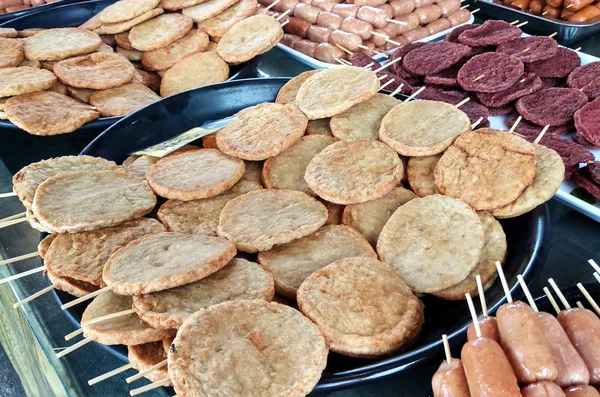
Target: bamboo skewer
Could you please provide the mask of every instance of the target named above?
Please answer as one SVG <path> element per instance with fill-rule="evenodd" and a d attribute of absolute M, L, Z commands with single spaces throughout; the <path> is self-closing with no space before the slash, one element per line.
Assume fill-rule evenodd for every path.
<path fill-rule="evenodd" d="M 472 299 L 470 294 L 466 293 L 465 295 L 471 316 L 476 335 L 479 339 L 481 336 L 481 331 L 479 323 Z"/>
<path fill-rule="evenodd" d="M 16 196 L 16 193 L 12 192 L 7 192 L 5 193 L 0 193 L 0 198 L 4 198 Z"/>
<path fill-rule="evenodd" d="M 552 306 L 556 312 L 557 316 L 559 314 L 561 310 L 553 296 L 548 288 L 549 287 L 543 287 L 543 290 Z"/>
<path fill-rule="evenodd" d="M 596 272 L 600 273 L 600 267 L 593 259 L 589 259 L 588 262 L 592 267 L 595 271 Z"/>
<path fill-rule="evenodd" d="M 166 359 L 140 372 L 130 377 L 126 378 L 126 383 L 131 383 L 149 374 L 155 370 L 159 369 L 167 365 L 167 361 Z"/>
<path fill-rule="evenodd" d="M 91 386 L 93 385 L 114 376 L 133 368 L 133 365 L 130 363 L 128 363 L 104 374 L 89 380 L 87 384 Z"/>
<path fill-rule="evenodd" d="M 508 303 L 513 303 L 513 299 L 509 288 L 500 262 L 496 260 L 496 268 L 498 272 L 499 277 Z"/>
<path fill-rule="evenodd" d="M 67 341 L 72 339 L 77 336 L 83 333 L 83 329 L 81 328 L 78 329 L 68 334 L 64 337 Z"/>
<path fill-rule="evenodd" d="M 59 359 L 83 346 L 92 341 L 92 339 L 82 339 L 82 340 L 60 352 L 61 353 L 57 353 L 56 357 L 59 358 Z"/>
<path fill-rule="evenodd" d="M 479 117 L 478 120 L 471 125 L 471 128 L 474 129 L 480 124 L 483 119 L 483 117 Z"/>
<path fill-rule="evenodd" d="M 0 220 L 0 225 L 5 222 L 19 218 L 24 217 L 26 217 L 26 212 L 22 212 L 5 218 Z"/>
<path fill-rule="evenodd" d="M 523 275 L 518 274 L 517 277 L 519 283 L 522 289 L 531 308 L 538 314 L 539 310 L 530 291 L 527 286 L 522 276 Z"/>
<path fill-rule="evenodd" d="M 289 19 L 287 21 L 286 19 L 283 23 L 282 22 L 280 26 L 283 27 L 289 23 Z"/>
<path fill-rule="evenodd" d="M 406 102 L 405 103 L 410 101 L 420 94 L 426 87 L 424 86 L 412 94 L 405 100 L 402 102 Z"/>
<path fill-rule="evenodd" d="M 466 103 L 470 101 L 470 97 L 467 97 L 455 105 L 454 106 L 455 108 L 459 108 Z"/>
<path fill-rule="evenodd" d="M 519 28 L 526 25 L 527 23 L 528 25 L 528 21 L 525 21 L 515 26 Z"/>
<path fill-rule="evenodd" d="M 510 25 L 514 25 L 520 22 L 519 20 L 514 20 L 516 21 L 513 21 L 509 23 Z"/>
<path fill-rule="evenodd" d="M 55 288 L 54 284 L 49 286 L 33 294 L 28 297 L 13 304 L 13 309 L 17 309 L 26 303 L 27 303 L 53 290 Z"/>
<path fill-rule="evenodd" d="M 91 325 L 108 320 L 132 314 L 136 313 L 135 312 L 135 310 L 131 309 L 121 311 L 117 312 L 94 318 L 81 324 L 83 326 L 87 326 Z"/>
<path fill-rule="evenodd" d="M 451 353 L 447 335 L 443 333 L 442 338 L 444 349 L 446 360 L 446 361 L 449 365 L 451 361 Z"/>
<path fill-rule="evenodd" d="M 1 224 L 0 225 L 0 229 L 10 226 L 27 221 L 27 217 L 23 217 L 23 218 L 14 219 Z"/>
<path fill-rule="evenodd" d="M 392 23 L 399 25 L 405 26 L 408 24 L 405 22 L 392 19 L 386 19 L 387 22 Z"/>
<path fill-rule="evenodd" d="M 61 305 L 61 310 L 65 310 L 80 303 L 93 298 L 104 292 L 110 290 L 110 287 L 105 287 L 101 289 L 93 292 L 84 296 L 74 300 L 68 303 Z"/>
<path fill-rule="evenodd" d="M 36 268 L 20 273 L 14 275 L 3 279 L 0 279 L 0 284 L 5 284 L 5 283 L 19 279 L 33 274 L 39 273 L 45 270 L 45 266 L 41 266 L 41 267 Z"/>
<path fill-rule="evenodd" d="M 584 305 L 580 302 L 582 301 L 577 301 L 576 304 L 578 307 L 579 308 L 581 309 L 585 309 Z"/>
<path fill-rule="evenodd" d="M 547 37 L 552 38 L 558 34 L 559 33 L 555 32 L 551 34 Z"/>
<path fill-rule="evenodd" d="M 353 53 L 348 49 L 336 43 L 335 46 L 342 50 L 343 51 L 349 54 L 349 55 L 353 55 Z"/>
<path fill-rule="evenodd" d="M 0 261 L 0 266 L 1 266 L 5 265 L 24 260 L 40 256 L 38 252 L 33 252 L 31 253 L 22 255 L 12 258 L 7 259 Z"/>
<path fill-rule="evenodd" d="M 291 10 L 288 10 L 286 11 L 277 17 L 276 20 L 279 21 L 286 16 L 291 13 Z"/>
<path fill-rule="evenodd" d="M 522 119 L 522 117 L 520 114 L 518 117 L 511 127 L 508 132 L 510 133 L 514 133 L 515 130 Z"/>
<path fill-rule="evenodd" d="M 482 284 L 481 277 L 480 275 L 476 275 L 476 282 L 478 290 L 479 300 L 480 298 L 480 304 L 482 309 L 482 313 L 484 317 L 488 317 L 488 311 L 487 304 L 484 293 L 484 289 Z"/>
<path fill-rule="evenodd" d="M 393 97 L 399 93 L 402 89 L 404 85 L 404 83 L 403 83 L 398 87 L 394 90 L 394 91 L 389 94 L 389 96 Z"/>
<path fill-rule="evenodd" d="M 570 309 L 572 308 L 570 304 L 568 302 L 563 294 L 558 287 L 553 278 L 549 278 L 548 281 L 557 295 L 559 299 L 565 308 L 566 309 Z"/>
<path fill-rule="evenodd" d="M 166 386 L 170 384 L 170 379 L 166 378 L 166 379 L 161 380 L 139 388 L 131 390 L 130 393 L 131 396 L 135 396 L 151 390 L 155 389 L 159 387 Z"/>
<path fill-rule="evenodd" d="M 599 284 L 600 282 L 600 274 L 596 272 L 595 271 L 593 275 L 598 282 Z"/>
<path fill-rule="evenodd" d="M 588 301 L 599 317 L 600 315 L 600 308 L 596 302 L 586 289 L 582 284 L 583 283 L 577 283 L 577 287 Z"/>
<path fill-rule="evenodd" d="M 265 8 L 267 11 L 274 7 L 276 5 L 281 1 L 279 0 L 277 0 L 275 1 Z"/>
<path fill-rule="evenodd" d="M 541 132 L 538 136 L 534 141 L 533 143 L 535 144 L 539 144 L 539 143 L 548 130 L 549 129 L 549 125 L 545 125 Z"/>
<path fill-rule="evenodd" d="M 401 59 L 401 57 L 399 57 L 387 63 L 379 68 L 373 71 L 376 73 L 380 72 L 385 69 L 394 64 L 400 61 Z"/>
<path fill-rule="evenodd" d="M 381 90 L 385 89 L 388 85 L 392 84 L 395 80 L 393 78 L 389 80 L 385 83 L 380 86 L 380 90 Z"/>

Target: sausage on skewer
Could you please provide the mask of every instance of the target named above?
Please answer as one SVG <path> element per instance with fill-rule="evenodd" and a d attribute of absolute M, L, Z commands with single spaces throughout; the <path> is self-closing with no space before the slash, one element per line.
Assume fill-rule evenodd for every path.
<path fill-rule="evenodd" d="M 442 336 L 446 358 L 433 376 L 432 381 L 432 386 L 434 397 L 469 397 L 470 394 L 463 366 L 461 360 L 457 359 L 451 357 L 447 336 L 445 334 Z"/>

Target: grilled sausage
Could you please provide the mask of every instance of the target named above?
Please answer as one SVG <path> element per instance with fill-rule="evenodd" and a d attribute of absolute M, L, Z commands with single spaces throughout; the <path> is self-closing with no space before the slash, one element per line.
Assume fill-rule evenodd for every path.
<path fill-rule="evenodd" d="M 342 50 L 331 44 L 327 43 L 320 43 L 316 48 L 314 52 L 314 57 L 319 60 L 330 63 L 337 64 L 336 58 L 343 59 L 345 54 Z"/>
<path fill-rule="evenodd" d="M 550 18 L 559 18 L 561 12 L 559 8 L 549 5 L 547 0 L 546 1 L 547 3 L 543 10 L 543 15 Z"/>
<path fill-rule="evenodd" d="M 375 46 L 372 42 L 368 41 L 363 43 L 363 46 L 368 48 L 360 48 L 358 51 L 358 52 L 366 54 L 370 56 L 374 55 L 373 54 L 373 52 L 372 52 L 375 47 Z"/>
<path fill-rule="evenodd" d="M 576 386 L 565 389 L 565 397 L 600 397 L 600 393 L 593 387 L 588 385 L 582 385 L 580 386 Z"/>
<path fill-rule="evenodd" d="M 273 11 L 276 11 L 282 13 L 289 10 L 293 12 L 294 8 L 298 4 L 298 0 L 281 0 L 281 1 L 273 6 Z"/>
<path fill-rule="evenodd" d="M 380 35 L 386 35 L 389 39 L 389 35 L 383 30 L 379 29 L 374 29 L 372 33 L 378 33 L 379 35 L 374 34 L 372 36 L 369 40 L 371 42 L 377 47 L 384 47 L 386 43 L 385 39 L 382 37 Z"/>
<path fill-rule="evenodd" d="M 520 383 L 527 384 L 543 381 L 553 381 L 557 376 L 557 368 L 552 357 L 548 344 L 541 329 L 536 314 L 530 306 L 520 301 L 501 305 L 496 314 L 497 323 L 502 347 L 508 358 Z"/>
<path fill-rule="evenodd" d="M 587 366 L 590 376 L 590 384 L 594 386 L 600 386 L 600 319 L 592 312 L 586 309 L 575 308 L 560 312 L 558 320 L 577 351 Z"/>
<path fill-rule="evenodd" d="M 315 51 L 318 45 L 318 44 L 311 41 L 302 39 L 302 40 L 297 41 L 294 45 L 294 49 L 310 57 L 314 57 Z"/>
<path fill-rule="evenodd" d="M 418 16 L 420 24 L 426 24 L 440 18 L 442 14 L 442 10 L 440 6 L 436 4 L 432 4 L 434 5 L 430 5 L 415 9 L 414 13 Z"/>
<path fill-rule="evenodd" d="M 485 338 L 477 338 L 466 343 L 462 348 L 461 357 L 470 392 L 471 397 L 501 396 L 506 397 L 519 397 L 521 396 L 518 384 L 512 368 L 500 345 L 491 339 Z"/>
<path fill-rule="evenodd" d="M 309 22 L 299 18 L 294 17 L 290 17 L 288 22 L 283 28 L 286 33 L 293 34 L 302 38 L 306 38 L 308 29 L 308 28 L 313 25 Z"/>
<path fill-rule="evenodd" d="M 329 37 L 331 33 L 331 30 L 327 28 L 315 25 L 311 25 L 307 31 L 307 36 L 308 40 L 318 43 L 329 43 Z"/>
<path fill-rule="evenodd" d="M 356 17 L 358 11 L 360 7 L 356 5 L 352 4 L 338 4 L 333 7 L 333 8 L 331 12 L 341 16 L 342 18 L 351 17 Z"/>
<path fill-rule="evenodd" d="M 403 35 L 408 42 L 411 43 L 420 40 L 429 36 L 429 31 L 427 28 L 423 27 L 421 28 L 413 29 L 413 30 L 403 33 Z"/>
<path fill-rule="evenodd" d="M 563 0 L 546 0 L 546 4 L 552 7 L 558 8 L 563 6 Z"/>
<path fill-rule="evenodd" d="M 394 10 L 390 4 L 383 4 L 385 5 L 377 6 L 375 8 L 383 10 L 385 13 L 386 11 L 387 18 L 393 18 L 394 14 Z"/>
<path fill-rule="evenodd" d="M 373 26 L 369 23 L 352 17 L 347 17 L 341 22 L 340 30 L 355 34 L 359 36 L 364 40 L 368 40 L 371 36 L 371 31 L 373 30 Z"/>
<path fill-rule="evenodd" d="M 568 18 L 568 21 L 573 22 L 584 22 L 597 17 L 600 16 L 600 9 L 595 5 L 589 5 L 576 12 Z"/>
<path fill-rule="evenodd" d="M 359 50 L 359 45 L 362 45 L 362 41 L 361 37 L 355 34 L 346 32 L 341 30 L 333 30 L 330 35 L 330 43 L 334 45 L 339 45 L 351 51 L 355 51 Z"/>
<path fill-rule="evenodd" d="M 298 18 L 302 19 L 312 24 L 316 24 L 318 16 L 322 11 L 321 9 L 307 4 L 300 3 L 296 5 L 294 10 L 293 15 Z"/>
<path fill-rule="evenodd" d="M 314 0 L 311 4 L 312 6 L 320 8 L 320 9 L 329 12 L 333 9 L 333 7 L 339 3 L 333 0 Z"/>
<path fill-rule="evenodd" d="M 443 31 L 447 29 L 451 28 L 451 24 L 448 20 L 447 18 L 441 18 L 439 19 L 431 22 L 426 26 L 429 31 L 430 35 L 432 35 Z"/>
<path fill-rule="evenodd" d="M 318 15 L 317 22 L 318 25 L 332 30 L 336 30 L 340 28 L 343 18 L 336 14 L 329 12 L 323 11 Z"/>
<path fill-rule="evenodd" d="M 459 9 L 459 10 L 452 14 L 448 16 L 447 17 L 450 22 L 451 22 L 452 26 L 456 26 L 466 22 L 470 20 L 471 14 L 467 9 Z"/>
<path fill-rule="evenodd" d="M 415 8 L 419 8 L 423 7 L 436 3 L 436 1 L 434 0 L 414 0 L 415 2 Z"/>
<path fill-rule="evenodd" d="M 449 364 L 445 359 L 442 363 L 432 378 L 432 387 L 434 397 L 469 397 L 469 390 L 462 362 L 458 359 L 452 358 Z"/>
<path fill-rule="evenodd" d="M 521 389 L 521 393 L 523 397 L 564 397 L 565 395 L 562 389 L 555 383 L 546 381 L 542 381 L 531 384 Z"/>
<path fill-rule="evenodd" d="M 394 20 L 404 23 L 405 24 L 394 24 L 395 26 L 396 35 L 414 30 L 419 27 L 419 17 L 415 13 L 411 13 L 406 15 L 402 16 L 395 17 Z"/>
<path fill-rule="evenodd" d="M 354 0 L 354 4 L 358 5 L 359 6 L 373 6 L 373 7 L 385 4 L 386 2 L 387 4 L 387 0 Z"/>
<path fill-rule="evenodd" d="M 500 343 L 500 338 L 496 318 L 491 316 L 487 316 L 482 318 L 478 319 L 478 321 L 482 337 L 488 338 Z M 473 325 L 472 323 L 467 330 L 467 336 L 468 340 L 473 340 L 478 339 Z"/>
<path fill-rule="evenodd" d="M 442 0 L 436 3 L 441 7 L 442 11 L 442 17 L 446 17 L 460 10 L 461 5 L 460 0 Z"/>
<path fill-rule="evenodd" d="M 564 8 L 571 10 L 569 11 L 574 11 L 576 12 L 593 3 L 594 3 L 594 0 L 564 0 Z"/>
<path fill-rule="evenodd" d="M 402 46 L 409 44 L 408 40 L 403 36 L 405 35 L 401 35 L 391 38 L 390 40 L 401 44 L 399 45 Z M 393 43 L 387 42 L 386 43 L 383 50 L 387 51 L 392 50 L 399 48 L 399 46 Z"/>
<path fill-rule="evenodd" d="M 527 10 L 529 7 L 530 0 L 514 0 L 510 5 L 514 7 L 523 10 Z"/>
<path fill-rule="evenodd" d="M 539 15 L 542 13 L 544 5 L 544 0 L 531 0 L 529 4 L 529 9 L 528 7 L 529 12 L 533 13 L 534 14 Z"/>
<path fill-rule="evenodd" d="M 387 25 L 388 16 L 386 12 L 374 7 L 364 6 L 359 8 L 356 17 L 359 19 L 369 23 L 376 28 L 381 28 Z"/>
<path fill-rule="evenodd" d="M 394 0 L 389 3 L 392 8 L 393 8 L 394 12 L 394 17 L 396 17 L 406 15 L 414 11 L 415 7 L 415 5 L 414 0 Z"/>
<path fill-rule="evenodd" d="M 300 37 L 292 34 L 284 33 L 280 42 L 285 45 L 291 48 L 293 48 L 295 43 L 301 39 Z"/>
<path fill-rule="evenodd" d="M 553 381 L 559 386 L 564 388 L 576 385 L 589 384 L 589 372 L 583 360 L 569 339 L 563 328 L 555 317 L 545 312 L 540 312 L 537 314 L 539 323 L 545 338 L 548 343 L 552 356 L 557 367 L 558 373 L 557 378 Z"/>
<path fill-rule="evenodd" d="M 568 9 L 562 9 L 562 10 L 560 13 L 560 19 L 564 20 L 568 20 L 575 12 Z"/>

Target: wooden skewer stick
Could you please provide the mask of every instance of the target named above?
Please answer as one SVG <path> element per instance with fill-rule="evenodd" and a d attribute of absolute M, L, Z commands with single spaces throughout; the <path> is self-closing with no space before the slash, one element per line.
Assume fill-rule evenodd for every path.
<path fill-rule="evenodd" d="M 389 75 L 385 74 L 383 75 L 379 77 L 378 76 L 378 80 L 382 80 L 386 78 L 386 77 Z"/>
<path fill-rule="evenodd" d="M 286 11 L 277 17 L 276 20 L 279 21 L 286 16 L 291 13 L 291 10 L 288 10 Z"/>
<path fill-rule="evenodd" d="M 135 313 L 135 310 L 131 309 L 121 311 L 117 312 L 94 318 L 81 324 L 83 326 L 87 326 L 115 318 L 133 314 Z"/>
<path fill-rule="evenodd" d="M 569 4 L 569 5 L 564 8 L 567 8 L 568 9 L 573 7 L 573 4 Z"/>
<path fill-rule="evenodd" d="M 585 309 L 584 305 L 580 302 L 582 301 L 577 301 L 576 304 L 580 309 Z"/>
<path fill-rule="evenodd" d="M 527 23 L 528 25 L 528 21 L 525 21 L 515 26 L 519 28 L 526 25 Z"/>
<path fill-rule="evenodd" d="M 480 11 L 480 8 L 478 8 L 472 11 L 471 10 L 471 14 L 474 14 Z"/>
<path fill-rule="evenodd" d="M 374 71 L 376 73 L 380 72 L 385 69 L 394 64 L 400 61 L 401 59 L 401 57 L 399 57 L 387 63 Z"/>
<path fill-rule="evenodd" d="M 595 278 L 598 282 L 599 284 L 600 282 L 600 274 L 596 272 L 593 273 L 595 274 L 593 274 Z"/>
<path fill-rule="evenodd" d="M 141 371 L 134 375 L 125 379 L 127 383 L 131 383 L 141 378 L 150 373 L 167 365 L 167 361 L 166 359 L 145 370 Z"/>
<path fill-rule="evenodd" d="M 152 383 L 143 387 L 138 388 L 130 391 L 130 396 L 135 396 L 146 392 L 160 387 L 166 386 L 170 384 L 170 380 L 169 378 L 165 378 L 165 379 Z"/>
<path fill-rule="evenodd" d="M 488 310 L 486 301 L 484 293 L 484 289 L 482 284 L 481 277 L 480 275 L 476 275 L 476 280 L 480 302 L 482 310 L 482 313 L 484 317 L 488 317 Z"/>
<path fill-rule="evenodd" d="M 511 127 L 508 132 L 510 133 L 514 133 L 515 130 L 522 119 L 522 117 L 520 114 L 514 123 Z"/>
<path fill-rule="evenodd" d="M 426 87 L 424 86 L 412 94 L 405 100 L 402 102 L 409 102 L 421 93 Z"/>
<path fill-rule="evenodd" d="M 548 13 L 548 11 L 544 11 L 544 13 L 543 11 L 541 15 L 544 16 Z"/>
<path fill-rule="evenodd" d="M 593 259 L 589 259 L 588 262 L 596 272 L 600 273 L 600 267 Z"/>
<path fill-rule="evenodd" d="M 386 42 L 393 44 L 399 47 L 402 45 L 402 44 L 398 42 L 388 38 L 389 39 L 385 39 Z"/>
<path fill-rule="evenodd" d="M 539 143 L 548 130 L 549 129 L 549 125 L 546 125 L 542 130 L 538 136 L 534 141 L 533 143 L 535 144 L 539 144 Z"/>
<path fill-rule="evenodd" d="M 81 328 L 78 329 L 68 334 L 64 337 L 67 341 L 72 339 L 77 336 L 83 333 L 83 329 Z"/>
<path fill-rule="evenodd" d="M 128 363 L 104 374 L 89 380 L 88 383 L 91 386 L 102 381 L 119 374 L 129 369 L 133 368 L 133 365 L 130 363 Z"/>
<path fill-rule="evenodd" d="M 0 229 L 10 226 L 27 221 L 27 217 L 22 217 L 24 218 L 20 218 L 8 221 L 4 223 L 0 224 Z"/>
<path fill-rule="evenodd" d="M 405 22 L 392 19 L 386 19 L 387 22 L 396 24 L 404 26 L 405 26 L 408 24 Z"/>
<path fill-rule="evenodd" d="M 105 292 L 111 289 L 108 286 L 76 299 L 72 301 L 65 304 L 61 305 L 61 310 L 65 310 L 80 303 L 93 298 L 104 292 Z"/>
<path fill-rule="evenodd" d="M 353 55 L 353 53 L 348 49 L 336 43 L 335 46 L 342 50 L 343 51 L 349 54 L 349 55 Z"/>
<path fill-rule="evenodd" d="M 5 222 L 19 218 L 25 217 L 26 216 L 26 212 L 22 212 L 5 218 L 0 220 L 0 224 L 4 223 Z"/>
<path fill-rule="evenodd" d="M 389 59 L 389 55 L 387 53 L 374 49 L 370 51 L 372 51 L 372 52 L 381 56 L 387 59 L 388 57 Z"/>
<path fill-rule="evenodd" d="M 522 53 L 525 53 L 531 50 L 531 48 L 527 48 L 523 50 Z M 523 80 L 525 79 L 521 80 L 521 82 L 525 81 Z"/>
<path fill-rule="evenodd" d="M 283 27 L 287 24 L 289 23 L 289 19 L 285 21 L 279 26 Z"/>
<path fill-rule="evenodd" d="M 480 80 L 485 77 L 485 74 L 481 75 L 480 75 L 473 79 L 472 82 L 475 82 Z"/>
<path fill-rule="evenodd" d="M 340 58 L 336 58 L 336 60 L 337 60 L 342 64 L 348 66 L 352 66 L 352 64 L 346 60 Z"/>
<path fill-rule="evenodd" d="M 527 286 L 522 276 L 523 275 L 518 274 L 517 277 L 519 283 L 522 289 L 531 308 L 538 314 L 539 310 L 530 291 Z"/>
<path fill-rule="evenodd" d="M 549 289 L 547 287 L 543 287 L 543 290 L 548 299 L 555 311 L 557 315 L 559 314 L 561 310 Z"/>
<path fill-rule="evenodd" d="M 496 268 L 498 272 L 499 277 L 508 303 L 513 303 L 513 299 L 509 288 L 507 282 L 506 278 L 503 271 L 501 263 L 498 261 L 496 261 Z"/>
<path fill-rule="evenodd" d="M 41 267 L 36 268 L 20 273 L 14 275 L 3 279 L 0 279 L 0 284 L 5 284 L 5 283 L 19 279 L 33 274 L 39 273 L 45 270 L 45 266 L 41 266 Z"/>
<path fill-rule="evenodd" d="M 346 65 L 340 58 L 334 57 L 334 58 L 339 64 Z"/>
<path fill-rule="evenodd" d="M 577 287 L 588 301 L 593 308 L 597 314 L 599 317 L 600 315 L 600 307 L 582 284 L 583 283 L 577 283 Z"/>
<path fill-rule="evenodd" d="M 40 256 L 38 252 L 31 252 L 33 253 L 26 254 L 0 261 L 0 266 L 1 266 L 28 259 Z"/>
<path fill-rule="evenodd" d="M 49 286 L 33 294 L 28 297 L 13 304 L 13 309 L 17 309 L 26 303 L 27 303 L 49 292 L 55 288 L 54 284 Z"/>
<path fill-rule="evenodd" d="M 477 338 L 479 338 L 482 336 L 480 327 L 476 312 L 474 306 L 471 296 L 469 293 L 465 294 L 465 295 L 469 309 L 472 319 Z"/>
<path fill-rule="evenodd" d="M 451 361 L 451 353 L 447 335 L 443 333 L 442 338 L 444 349 L 446 360 L 446 361 L 449 365 Z"/>
<path fill-rule="evenodd" d="M 470 101 L 470 97 L 467 97 L 455 105 L 454 106 L 455 108 L 459 108 L 466 103 Z"/>
<path fill-rule="evenodd" d="M 380 86 L 380 90 L 381 90 L 385 89 L 388 85 L 392 84 L 395 80 L 393 78 L 389 80 Z"/>
<path fill-rule="evenodd" d="M 368 64 L 363 67 L 363 68 L 368 69 L 369 69 L 376 63 L 372 62 Z"/>
<path fill-rule="evenodd" d="M 581 50 L 582 47 L 577 47 L 577 48 L 573 50 L 573 51 L 577 52 Z"/>
<path fill-rule="evenodd" d="M 281 1 L 279 0 L 277 0 L 275 1 L 264 9 L 268 10 L 267 11 L 274 7 L 276 5 Z"/>
<path fill-rule="evenodd" d="M 483 119 L 483 117 L 479 117 L 478 120 L 471 125 L 472 130 L 476 128 L 481 122 Z"/>
<path fill-rule="evenodd" d="M 514 20 L 516 21 L 513 21 L 509 23 L 510 25 L 514 25 L 520 22 L 519 20 Z"/>
<path fill-rule="evenodd" d="M 404 83 L 403 83 L 398 87 L 394 90 L 394 91 L 389 94 L 389 96 L 393 97 L 399 93 L 402 89 L 404 85 Z"/>
<path fill-rule="evenodd" d="M 388 39 L 391 37 L 387 35 L 382 33 L 371 31 L 370 33 L 375 36 L 386 39 Z"/>
<path fill-rule="evenodd" d="M 553 279 L 554 278 L 549 278 L 548 281 L 549 283 L 552 287 L 554 291 L 565 308 L 566 309 L 571 309 L 571 305 L 570 305 L 561 291 Z"/>
<path fill-rule="evenodd" d="M 467 5 L 460 7 L 460 9 L 465 9 L 469 7 L 471 5 Z"/>
<path fill-rule="evenodd" d="M 59 358 L 59 359 L 72 352 L 92 341 L 92 339 L 86 338 L 88 339 L 83 339 L 75 344 L 57 354 L 56 357 Z"/>
<path fill-rule="evenodd" d="M 547 37 L 552 38 L 554 37 L 559 33 L 555 32 L 551 34 Z"/>
<path fill-rule="evenodd" d="M 0 198 L 4 198 L 16 196 L 16 193 L 12 192 L 7 192 L 5 193 L 0 193 Z"/>

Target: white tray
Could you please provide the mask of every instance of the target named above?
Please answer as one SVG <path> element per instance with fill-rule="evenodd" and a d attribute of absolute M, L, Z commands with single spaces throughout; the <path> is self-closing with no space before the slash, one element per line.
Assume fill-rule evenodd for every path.
<path fill-rule="evenodd" d="M 600 200 L 595 200 L 595 204 L 590 204 L 570 194 L 576 189 L 581 189 L 573 180 L 564 180 L 554 198 L 600 223 Z M 507 130 L 511 127 L 507 124 L 508 116 L 494 116 L 489 118 L 491 128 Z M 584 53 L 578 52 L 579 55 L 582 61 L 582 65 L 598 61 L 600 61 L 600 58 Z M 596 160 L 600 160 L 600 150 L 589 150 L 594 156 Z M 575 134 L 571 134 L 565 138 L 572 139 Z M 542 127 L 540 127 L 541 132 Z"/>
<path fill-rule="evenodd" d="M 337 65 L 324 62 L 308 56 L 300 52 L 278 42 L 277 46 L 279 49 L 285 52 L 297 60 L 315 69 L 326 69 L 337 66 Z M 460 25 L 455 26 L 445 30 L 433 35 L 427 37 L 417 41 L 423 42 L 427 42 L 434 41 L 445 36 L 451 32 L 456 28 L 463 25 L 470 24 L 474 23 L 474 17 L 471 13 L 470 19 L 466 22 Z M 384 58 L 376 55 L 373 58 L 378 61 L 382 60 Z M 394 51 L 388 51 L 390 54 Z"/>

